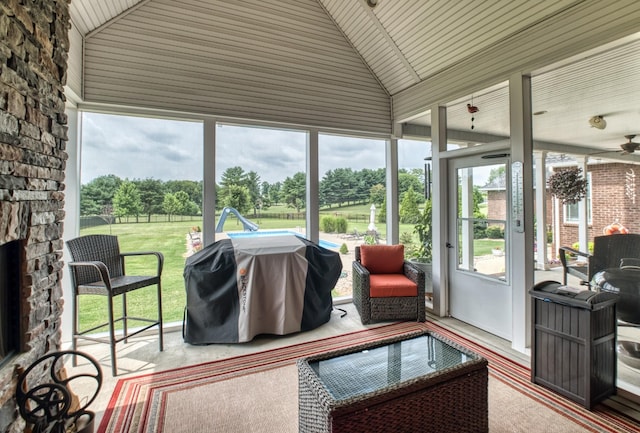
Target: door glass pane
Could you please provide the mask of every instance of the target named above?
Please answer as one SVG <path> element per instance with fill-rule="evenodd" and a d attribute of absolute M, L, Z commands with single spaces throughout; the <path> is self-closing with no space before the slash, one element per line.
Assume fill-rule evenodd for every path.
<path fill-rule="evenodd" d="M 506 281 L 506 273 L 508 252 L 505 240 L 507 199 L 506 164 L 496 164 L 488 166 L 458 168 L 457 173 L 457 195 L 458 199 L 457 214 L 457 269 L 471 272 Z"/>

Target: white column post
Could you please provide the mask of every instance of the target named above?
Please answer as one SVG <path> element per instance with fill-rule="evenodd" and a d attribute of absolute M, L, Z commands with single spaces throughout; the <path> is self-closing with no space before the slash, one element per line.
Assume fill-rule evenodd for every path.
<path fill-rule="evenodd" d="M 68 104 L 64 111 L 68 119 L 67 128 L 68 126 L 66 150 L 68 157 L 65 172 L 65 202 L 64 209 L 65 213 L 63 238 L 65 242 L 80 235 L 80 223 L 79 219 L 80 211 L 81 165 L 82 116 L 76 107 Z M 61 323 L 61 339 L 66 344 L 71 344 L 73 325 L 72 308 L 63 308 Z M 64 270 L 62 281 L 63 298 L 67 300 L 69 306 L 73 301 L 73 289 L 68 272 Z M 63 260 L 66 264 L 71 261 L 68 251 L 64 247 L 63 252 Z"/>
<path fill-rule="evenodd" d="M 579 250 L 586 252 L 588 251 L 588 213 L 587 198 L 586 196 L 578 203 L 579 233 L 578 235 L 579 239 Z M 579 168 L 580 166 L 582 169 L 583 178 L 587 178 L 587 157 L 582 157 L 578 159 Z"/>
<path fill-rule="evenodd" d="M 531 325 L 530 320 L 530 298 L 528 291 L 534 283 L 533 222 L 534 218 L 533 181 L 533 149 L 531 99 L 531 77 L 516 73 L 509 78 L 510 116 L 511 144 L 511 163 L 522 162 L 522 195 L 523 215 L 522 228 L 516 229 L 514 221 L 511 221 L 510 240 L 511 244 L 510 267 L 512 278 L 512 348 L 524 353 L 530 344 Z M 511 210 L 508 215 L 511 219 Z"/>
<path fill-rule="evenodd" d="M 216 119 L 206 119 L 203 123 L 203 211 L 203 242 L 205 246 L 215 242 L 215 230 L 216 226 L 215 211 L 216 202 L 215 175 L 216 126 Z"/>
<path fill-rule="evenodd" d="M 399 244 L 399 206 L 398 183 L 398 141 L 395 137 L 386 141 L 385 151 L 386 155 L 386 216 L 386 229 L 387 233 L 386 240 L 387 244 Z"/>
<path fill-rule="evenodd" d="M 537 247 L 536 258 L 536 268 L 542 270 L 549 270 L 547 251 L 547 214 L 546 191 L 546 152 L 537 152 L 534 154 L 536 175 L 535 177 L 536 185 L 535 191 L 536 221 L 536 243 Z"/>
<path fill-rule="evenodd" d="M 447 159 L 440 159 L 440 152 L 447 151 L 447 114 L 446 107 L 436 106 L 431 108 L 432 140 L 432 166 L 433 170 L 432 199 L 432 219 L 433 251 L 432 266 L 433 298 L 433 313 L 440 316 L 448 315 L 448 250 L 446 246 L 448 235 L 448 226 L 447 222 L 448 210 L 448 178 Z"/>
<path fill-rule="evenodd" d="M 318 130 L 309 130 L 307 135 L 306 168 L 307 173 L 306 180 L 306 238 L 317 243 L 319 242 L 319 135 Z"/>

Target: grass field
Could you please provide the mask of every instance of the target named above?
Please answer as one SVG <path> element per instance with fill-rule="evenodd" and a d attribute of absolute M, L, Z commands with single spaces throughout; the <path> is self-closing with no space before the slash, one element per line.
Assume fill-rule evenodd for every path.
<path fill-rule="evenodd" d="M 118 236 L 121 252 L 146 251 L 161 251 L 164 256 L 164 266 L 162 276 L 162 288 L 163 316 L 165 323 L 182 321 L 186 298 L 183 274 L 185 261 L 186 245 L 186 237 L 193 226 L 202 226 L 201 220 L 175 222 L 125 223 L 99 226 L 83 229 L 80 234 L 112 234 Z M 81 329 L 92 328 L 104 322 L 107 314 L 106 298 L 99 296 L 87 296 L 81 297 L 80 303 L 81 314 L 80 325 Z M 143 317 L 156 317 L 155 287 L 148 287 L 127 294 L 129 315 Z M 247 214 L 247 218 L 258 224 L 261 230 L 305 227 L 305 221 L 301 219 L 276 219 L 256 218 Z M 127 259 L 125 265 L 128 274 L 145 275 L 155 271 L 155 257 L 143 258 L 133 257 Z M 359 214 L 369 214 L 368 206 L 353 206 L 348 208 L 330 209 L 320 214 L 333 215 L 337 212 L 351 212 Z M 229 217 L 225 222 L 224 231 L 242 231 L 242 224 L 234 217 Z M 348 231 L 357 230 L 362 233 L 367 231 L 368 222 L 349 224 Z M 290 212 L 291 208 L 270 208 L 269 213 Z M 115 312 L 120 311 L 121 307 L 118 302 L 114 307 Z M 376 224 L 382 230 L 384 225 Z M 408 225 L 405 230 L 413 230 Z M 386 234 L 383 230 L 381 236 Z"/>
<path fill-rule="evenodd" d="M 121 252 L 146 251 L 161 251 L 164 256 L 164 265 L 162 277 L 163 309 L 164 323 L 181 322 L 186 301 L 186 295 L 183 276 L 186 248 L 186 237 L 193 226 L 201 226 L 201 219 L 191 221 L 143 223 L 127 223 L 98 226 L 81 230 L 81 235 L 92 234 L 112 234 L 118 236 Z M 105 321 L 107 308 L 106 298 L 98 296 L 82 296 L 80 306 L 82 315 L 80 323 L 81 329 L 92 328 Z M 127 294 L 129 315 L 144 317 L 156 317 L 155 287 L 148 287 Z M 255 218 L 247 217 L 259 225 L 261 230 L 305 227 L 305 221 L 300 219 L 277 219 Z M 155 268 L 155 257 L 145 258 L 132 257 L 126 260 L 126 269 L 128 274 L 151 274 Z M 477 240 L 475 255 L 491 254 L 491 249 L 497 246 L 505 247 L 502 240 Z M 349 212 L 360 214 L 368 214 L 368 206 L 354 206 L 350 207 L 323 211 L 320 214 L 334 215 L 336 211 L 342 214 Z M 224 232 L 242 230 L 242 226 L 235 217 L 229 217 L 224 226 Z M 348 224 L 348 231 L 358 230 L 361 234 L 367 231 L 368 221 Z M 413 231 L 413 225 L 401 224 L 400 233 Z M 376 224 L 384 239 L 386 235 L 384 224 Z M 122 308 L 117 304 L 113 307 L 116 312 Z"/>

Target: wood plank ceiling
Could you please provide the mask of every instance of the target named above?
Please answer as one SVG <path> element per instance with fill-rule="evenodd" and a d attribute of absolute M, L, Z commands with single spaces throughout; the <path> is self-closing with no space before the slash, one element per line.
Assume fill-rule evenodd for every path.
<path fill-rule="evenodd" d="M 378 0 L 376 7 L 369 7 L 366 0 L 308 0 L 291 12 L 299 22 L 306 7 L 313 20 L 302 24 L 309 31 L 305 34 L 290 32 L 298 39 L 286 42 L 293 47 L 302 43 L 313 58 L 312 47 L 330 44 L 341 44 L 336 35 L 341 35 L 355 57 L 360 58 L 388 97 L 404 92 L 426 80 L 446 74 L 449 69 L 536 26 L 544 26 L 545 21 L 574 7 L 599 3 L 591 0 L 552 0 L 526 1 L 496 0 L 479 3 L 472 0 L 452 2 L 448 0 Z M 617 46 L 608 46 L 601 52 L 578 58 L 559 68 L 550 68 L 533 75 L 533 110 L 547 113 L 534 119 L 536 140 L 605 149 L 615 148 L 625 140 L 624 135 L 640 133 L 640 82 L 637 71 L 640 64 L 640 43 L 636 36 Z M 223 16 L 205 15 L 216 6 L 233 11 L 227 17 L 237 20 L 236 24 L 249 21 L 247 14 L 285 14 L 289 4 L 278 8 L 277 2 L 252 2 L 252 8 L 237 8 L 237 2 L 220 0 L 178 1 L 181 10 L 168 10 L 163 0 L 71 0 L 72 23 L 85 41 L 85 49 L 102 36 L 113 37 L 115 29 L 139 25 L 144 32 L 140 19 L 126 21 L 137 12 L 144 12 L 151 19 L 158 16 L 149 12 L 158 7 L 166 14 L 176 14 L 160 24 L 182 31 L 190 25 L 185 19 L 202 14 L 212 26 L 220 26 Z M 449 124 L 452 128 L 470 130 L 470 117 L 464 108 L 471 99 L 482 109 L 476 117 L 475 131 L 502 136 L 509 136 L 507 83 L 495 83 L 490 87 L 446 102 L 450 109 Z M 588 119 L 595 115 L 603 115 L 609 124 L 606 130 L 595 133 L 588 125 Z M 328 28 L 311 3 L 316 3 L 335 27 L 335 32 Z M 609 7 L 637 9 L 631 0 L 619 0 Z M 350 73 L 363 74 L 363 90 L 368 86 L 366 74 L 354 66 Z M 429 125 L 428 115 L 411 120 L 416 124 Z M 95 74 L 89 61 L 85 81 Z M 380 121 L 380 113 L 362 113 L 374 117 L 374 122 Z M 104 50 L 107 45 L 95 43 L 96 50 Z M 294 26 L 283 18 L 280 26 Z M 628 34 L 640 33 L 640 24 Z M 90 91 L 83 95 L 91 99 Z"/>

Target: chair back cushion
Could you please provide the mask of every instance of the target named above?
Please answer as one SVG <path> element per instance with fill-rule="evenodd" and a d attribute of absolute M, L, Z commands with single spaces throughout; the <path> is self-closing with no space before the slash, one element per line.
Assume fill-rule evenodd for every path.
<path fill-rule="evenodd" d="M 397 245 L 360 245 L 361 263 L 371 274 L 403 274 L 404 258 L 404 245 L 401 244 Z"/>

